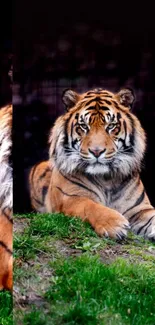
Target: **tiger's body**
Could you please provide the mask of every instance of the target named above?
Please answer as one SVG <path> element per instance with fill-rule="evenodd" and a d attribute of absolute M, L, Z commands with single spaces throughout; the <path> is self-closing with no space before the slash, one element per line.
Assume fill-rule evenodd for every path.
<path fill-rule="evenodd" d="M 12 141 L 11 137 L 12 129 L 12 105 L 8 105 L 0 109 L 0 170 L 0 289 L 7 289 L 12 290 L 12 270 L 13 258 L 12 254 L 13 238 L 13 233 L 12 235 L 13 229 L 12 212 L 13 206 L 13 196 L 12 192 L 13 188 L 12 169 L 10 162 L 11 153 L 12 147 Z"/>
<path fill-rule="evenodd" d="M 148 198 L 140 178 L 141 163 L 144 156 L 146 144 L 146 138 L 145 133 L 136 116 L 132 114 L 130 109 L 134 99 L 132 91 L 128 89 L 122 90 L 117 94 L 101 89 L 96 89 L 80 95 L 70 90 L 66 91 L 63 96 L 63 100 L 67 108 L 67 112 L 56 120 L 54 127 L 52 128 L 49 140 L 50 145 L 49 156 L 49 161 L 37 165 L 32 168 L 30 175 L 30 192 L 32 205 L 34 209 L 40 212 L 62 212 L 67 215 L 81 217 L 82 220 L 88 221 L 99 235 L 109 236 L 113 238 L 122 238 L 127 235 L 127 231 L 130 226 L 135 233 L 139 234 L 151 239 L 155 239 L 155 211 Z"/>

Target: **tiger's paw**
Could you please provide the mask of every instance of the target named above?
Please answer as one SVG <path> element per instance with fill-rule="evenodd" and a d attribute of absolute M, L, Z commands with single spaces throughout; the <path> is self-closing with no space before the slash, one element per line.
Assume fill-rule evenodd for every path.
<path fill-rule="evenodd" d="M 110 237 L 110 238 L 122 240 L 127 236 L 127 232 L 130 228 L 130 226 L 128 220 L 122 215 L 116 211 L 116 212 L 112 210 L 112 212 L 108 213 L 108 218 L 107 215 L 105 219 L 104 215 L 101 219 L 101 216 L 97 221 L 96 219 L 95 228 L 96 233 L 100 236 Z"/>

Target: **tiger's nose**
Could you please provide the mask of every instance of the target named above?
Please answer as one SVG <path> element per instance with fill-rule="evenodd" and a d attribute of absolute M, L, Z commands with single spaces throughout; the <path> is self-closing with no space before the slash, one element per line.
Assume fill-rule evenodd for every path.
<path fill-rule="evenodd" d="M 88 149 L 90 153 L 91 153 L 97 158 L 103 153 L 107 150 L 106 149 L 102 150 L 99 148 L 92 148 L 90 149 L 91 148 Z"/>

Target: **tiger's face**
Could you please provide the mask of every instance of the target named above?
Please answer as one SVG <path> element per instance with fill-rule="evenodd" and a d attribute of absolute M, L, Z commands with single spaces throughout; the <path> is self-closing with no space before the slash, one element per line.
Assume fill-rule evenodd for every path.
<path fill-rule="evenodd" d="M 55 161 L 58 168 L 64 172 L 70 173 L 78 171 L 95 175 L 100 174 L 107 177 L 113 177 L 119 174 L 128 175 L 135 171 L 140 169 L 141 161 L 143 157 L 145 149 L 145 134 L 137 118 L 130 111 L 134 98 L 132 91 L 128 89 L 122 90 L 116 94 L 110 92 L 102 89 L 96 89 L 80 95 L 70 90 L 66 91 L 63 96 L 63 100 L 67 108 L 67 113 L 56 121 L 55 125 L 52 131 L 50 155 L 54 153 Z"/>

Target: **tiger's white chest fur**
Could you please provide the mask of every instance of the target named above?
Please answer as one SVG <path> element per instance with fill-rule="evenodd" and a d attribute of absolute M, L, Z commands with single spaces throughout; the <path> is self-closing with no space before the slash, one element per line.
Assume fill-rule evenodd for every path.
<path fill-rule="evenodd" d="M 0 114 L 0 207 L 1 211 L 6 207 L 7 207 L 12 210 L 13 204 L 13 183 L 12 168 L 9 164 L 9 158 L 11 154 L 12 141 L 11 136 L 11 127 L 10 123 L 11 119 L 12 111 L 10 106 L 2 108 L 1 107 Z"/>

